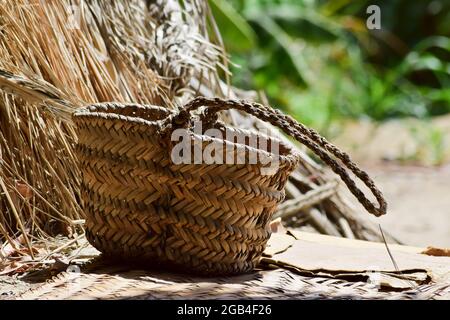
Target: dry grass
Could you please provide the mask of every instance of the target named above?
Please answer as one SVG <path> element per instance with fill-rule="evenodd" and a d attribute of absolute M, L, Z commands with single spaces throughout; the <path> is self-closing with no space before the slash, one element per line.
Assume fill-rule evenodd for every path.
<path fill-rule="evenodd" d="M 210 43 L 206 34 L 206 22 L 203 17 L 206 6 L 193 1 L 184 1 L 182 9 L 178 1 L 168 1 L 164 10 L 157 10 L 157 4 L 147 7 L 146 1 L 20 0 L 14 1 L 2 0 L 0 4 L 0 69 L 9 71 L 1 74 L 3 81 L 0 85 L 4 90 L 0 97 L 0 232 L 8 241 L 19 233 L 25 235 L 25 242 L 29 244 L 31 235 L 42 237 L 50 234 L 74 232 L 68 229 L 75 225 L 71 222 L 84 218 L 79 203 L 79 176 L 73 152 L 75 137 L 72 126 L 62 120 L 69 118 L 72 109 L 88 103 L 107 101 L 134 102 L 164 105 L 170 108 L 195 94 L 190 85 L 191 78 L 203 79 L 213 91 L 218 78 L 217 71 L 220 67 L 223 55 L 220 48 Z M 13 91 L 19 98 L 6 94 L 11 91 L 11 86 L 6 86 L 5 79 L 15 86 Z M 47 101 L 40 108 L 36 108 L 36 102 Z"/>

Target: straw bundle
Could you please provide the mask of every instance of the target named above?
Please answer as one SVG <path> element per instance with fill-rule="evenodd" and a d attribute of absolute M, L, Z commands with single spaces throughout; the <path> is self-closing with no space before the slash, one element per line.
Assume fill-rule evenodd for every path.
<path fill-rule="evenodd" d="M 0 1 L 0 69 L 9 71 L 0 73 L 0 195 L 0 234 L 9 241 L 21 233 L 29 246 L 33 236 L 45 236 L 57 233 L 72 233 L 84 215 L 79 204 L 79 192 L 80 174 L 76 166 L 73 150 L 75 139 L 72 123 L 66 121 L 73 109 L 89 103 L 111 101 L 161 105 L 168 108 L 174 108 L 197 94 L 223 96 L 234 95 L 233 91 L 219 80 L 219 74 L 228 76 L 225 55 L 220 45 L 220 33 L 208 34 L 209 30 L 217 30 L 206 1 L 190 0 L 147 1 L 143 0 L 113 1 L 89 0 L 18 0 L 14 1 Z M 292 178 L 287 187 L 288 200 L 278 215 L 291 217 L 300 215 L 305 218 L 296 221 L 301 225 L 309 225 L 323 233 L 374 240 L 379 239 L 375 226 L 364 222 L 346 206 L 319 166 L 303 154 L 303 166 Z M 235 113 L 230 119 L 235 125 L 261 128 L 260 122 Z"/>

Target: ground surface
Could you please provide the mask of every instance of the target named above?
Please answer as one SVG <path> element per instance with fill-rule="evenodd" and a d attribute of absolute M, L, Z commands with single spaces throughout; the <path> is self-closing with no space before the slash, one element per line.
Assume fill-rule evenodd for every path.
<path fill-rule="evenodd" d="M 382 227 L 409 245 L 426 246 L 430 245 L 450 248 L 450 165 L 437 168 L 429 168 L 406 166 L 387 165 L 369 168 L 369 171 L 387 198 L 389 210 L 387 215 L 377 220 L 381 223 Z"/>

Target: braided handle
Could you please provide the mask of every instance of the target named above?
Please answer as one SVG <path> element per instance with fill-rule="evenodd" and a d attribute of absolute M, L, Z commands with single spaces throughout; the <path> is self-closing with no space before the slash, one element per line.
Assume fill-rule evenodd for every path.
<path fill-rule="evenodd" d="M 375 185 L 372 179 L 351 160 L 350 156 L 329 142 L 318 133 L 312 129 L 308 128 L 291 117 L 273 108 L 256 103 L 252 103 L 241 100 L 225 100 L 217 98 L 212 99 L 199 97 L 194 99 L 184 106 L 175 116 L 170 119 L 170 127 L 181 126 L 188 126 L 190 119 L 190 112 L 203 106 L 207 107 L 201 116 L 201 120 L 210 124 L 217 121 L 217 112 L 230 109 L 236 109 L 250 114 L 279 128 L 285 133 L 300 142 L 312 151 L 338 175 L 346 185 L 350 191 L 364 207 L 368 212 L 378 217 L 385 214 L 387 209 L 387 204 L 381 192 Z M 348 173 L 346 168 L 352 172 L 356 176 L 365 184 L 375 197 L 378 203 L 378 207 L 368 199 Z M 344 166 L 340 165 L 332 156 L 340 160 Z"/>

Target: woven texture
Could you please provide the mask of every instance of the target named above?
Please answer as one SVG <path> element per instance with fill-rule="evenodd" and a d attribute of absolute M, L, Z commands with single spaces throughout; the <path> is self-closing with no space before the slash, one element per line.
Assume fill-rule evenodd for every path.
<path fill-rule="evenodd" d="M 86 226 L 86 235 L 91 244 L 104 253 L 119 258 L 146 260 L 151 264 L 160 263 L 204 273 L 237 273 L 252 270 L 259 260 L 270 234 L 269 224 L 277 204 L 284 199 L 284 186 L 291 171 L 296 167 L 297 157 L 285 146 L 280 147 L 279 166 L 273 175 L 261 175 L 262 164 L 223 165 L 193 164 L 173 165 L 161 132 L 164 128 L 158 120 L 168 117 L 169 111 L 156 107 L 132 105 L 102 104 L 79 110 L 74 116 L 79 138 L 77 151 L 83 175 L 83 203 L 87 215 Z M 192 145 L 201 144 L 203 150 L 214 138 L 191 134 Z M 214 139 L 225 147 L 230 144 L 236 147 L 233 152 L 245 156 L 246 146 L 236 144 L 230 141 Z M 247 132 L 251 137 L 256 134 Z M 268 139 L 260 135 L 255 135 L 261 138 Z"/>
<path fill-rule="evenodd" d="M 73 118 L 77 128 L 78 140 L 77 152 L 83 177 L 82 186 L 83 205 L 87 215 L 86 235 L 91 244 L 107 255 L 128 259 L 133 258 L 199 272 L 203 274 L 232 274 L 250 271 L 257 265 L 270 235 L 269 225 L 277 206 L 284 198 L 284 188 L 290 174 L 299 162 L 299 155 L 280 141 L 252 132 L 226 127 L 218 121 L 218 112 L 235 108 L 274 125 L 312 150 L 338 175 L 367 211 L 377 216 L 386 213 L 386 203 L 382 195 L 368 175 L 354 164 L 349 156 L 327 141 L 317 133 L 278 111 L 263 105 L 236 100 L 209 99 L 200 97 L 193 100 L 176 113 L 158 107 L 107 103 L 92 106 L 76 111 Z M 193 155 L 190 161 L 177 164 L 172 157 L 173 148 L 172 135 L 177 129 L 187 129 L 188 148 L 182 152 Z M 378 202 L 378 206 L 366 198 L 349 174 L 348 169 L 363 182 Z M 197 158 L 212 146 L 221 162 L 208 162 Z M 206 107 L 196 119 L 191 113 L 202 107 Z M 194 119 L 201 123 L 202 129 L 198 132 Z M 208 129 L 216 129 L 215 135 L 207 134 Z M 221 138 L 216 136 L 218 130 Z"/>
<path fill-rule="evenodd" d="M 62 273 L 35 289 L 26 292 L 18 299 L 406 299 L 450 299 L 450 283 L 432 284 L 422 285 L 410 290 L 399 292 L 380 291 L 364 282 L 349 282 L 341 280 L 319 277 L 306 277 L 284 270 L 259 271 L 254 273 L 231 277 L 201 278 L 145 271 L 127 271 L 107 267 L 86 273 Z"/>

